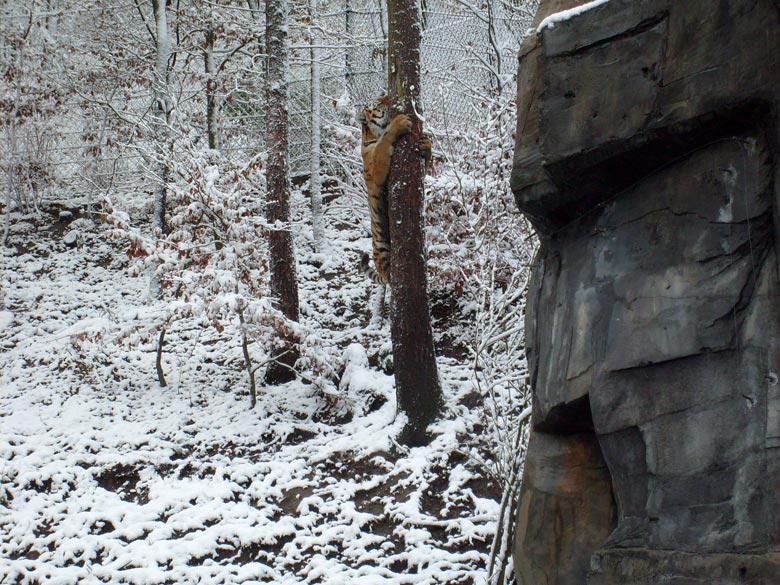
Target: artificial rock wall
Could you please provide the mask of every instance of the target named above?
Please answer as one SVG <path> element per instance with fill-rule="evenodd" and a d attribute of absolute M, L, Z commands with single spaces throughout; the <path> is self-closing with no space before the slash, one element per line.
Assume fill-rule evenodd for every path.
<path fill-rule="evenodd" d="M 514 558 L 518 580 L 522 585 L 780 584 L 780 211 L 780 3 L 776 0 L 609 0 L 529 37 L 521 48 L 518 78 L 518 126 L 512 185 L 518 205 L 537 227 L 542 243 L 530 288 L 526 322 L 528 354 L 534 392 L 533 428 L 518 505 Z M 537 24 L 547 15 L 583 2 L 575 0 L 542 0 Z"/>

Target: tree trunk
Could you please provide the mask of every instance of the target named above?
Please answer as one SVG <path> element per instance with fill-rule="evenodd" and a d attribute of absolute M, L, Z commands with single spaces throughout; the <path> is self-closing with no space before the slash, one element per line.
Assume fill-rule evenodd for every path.
<path fill-rule="evenodd" d="M 353 67 L 351 55 L 352 53 L 348 47 L 345 53 L 345 60 L 344 64 L 345 68 L 345 88 L 349 96 L 352 95 Z M 351 0 L 344 0 L 345 28 L 345 33 L 346 39 L 350 42 L 352 31 L 352 15 Z"/>
<path fill-rule="evenodd" d="M 413 121 L 412 133 L 399 139 L 395 145 L 388 186 L 391 248 L 391 285 L 392 297 L 391 326 L 397 399 L 400 410 L 408 416 L 408 422 L 400 439 L 407 445 L 421 445 L 430 442 L 426 429 L 440 411 L 442 396 L 435 357 L 427 290 L 426 256 L 423 226 L 424 170 L 419 144 L 423 134 L 419 117 L 420 59 L 420 33 L 419 8 L 416 0 L 388 0 L 389 36 L 389 94 L 396 110 L 410 116 Z"/>
<path fill-rule="evenodd" d="M 153 151 L 154 157 L 156 186 L 153 205 L 153 227 L 161 234 L 166 234 L 168 230 L 167 219 L 167 198 L 173 152 L 173 136 L 171 130 L 171 125 L 174 103 L 170 85 L 170 75 L 172 48 L 170 21 L 166 0 L 152 0 L 152 6 L 154 19 L 155 63 L 152 82 L 153 104 L 151 122 L 154 141 Z M 156 275 L 152 274 L 150 281 L 150 293 L 153 299 L 162 296 L 162 284 Z"/>
<path fill-rule="evenodd" d="M 271 290 L 280 310 L 290 320 L 297 321 L 299 316 L 298 290 L 292 233 L 289 224 L 289 201 L 290 197 L 288 159 L 288 41 L 287 37 L 288 5 L 286 0 L 267 0 L 266 5 L 266 52 L 267 56 L 266 99 L 267 108 L 266 131 L 268 150 L 267 175 L 267 220 L 272 227 L 269 237 L 269 248 L 271 275 Z M 265 375 L 265 382 L 269 384 L 283 383 L 296 377 L 293 367 L 298 358 L 299 353 L 293 339 L 287 338 L 283 347 L 277 349 Z"/>
<path fill-rule="evenodd" d="M 168 182 L 170 173 L 169 160 L 172 139 L 169 125 L 173 108 L 172 98 L 169 86 L 169 79 L 171 50 L 171 36 L 169 28 L 169 19 L 165 0 L 152 0 L 155 23 L 155 37 L 156 45 L 155 68 L 153 78 L 153 91 L 154 103 L 152 121 L 155 137 L 155 155 L 157 167 L 156 178 L 158 183 L 155 195 L 154 208 L 154 227 L 164 234 L 167 230 L 166 215 Z"/>
<path fill-rule="evenodd" d="M 322 203 L 321 154 L 321 94 L 320 53 L 318 45 L 319 39 L 316 26 L 312 26 L 310 34 L 311 80 L 311 127 L 310 188 L 313 236 L 315 248 L 318 253 L 322 252 L 325 244 Z M 310 9 L 312 20 L 316 17 L 316 0 L 312 0 Z"/>
<path fill-rule="evenodd" d="M 205 62 L 206 88 L 207 131 L 209 148 L 213 150 L 220 150 L 221 146 L 219 133 L 218 120 L 217 71 L 214 52 L 216 37 L 213 26 L 213 22 L 210 22 L 206 32 L 206 44 L 204 58 Z"/>

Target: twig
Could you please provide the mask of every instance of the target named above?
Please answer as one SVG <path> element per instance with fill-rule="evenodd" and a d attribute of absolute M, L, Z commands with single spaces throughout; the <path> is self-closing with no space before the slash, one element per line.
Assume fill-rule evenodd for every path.
<path fill-rule="evenodd" d="M 255 374 L 255 371 L 252 366 L 252 362 L 248 347 L 248 341 L 245 324 L 244 314 L 243 309 L 238 309 L 239 322 L 240 322 L 242 334 L 242 348 L 246 369 L 249 376 L 250 388 L 250 396 L 251 398 L 250 409 L 252 409 L 256 406 L 257 398 Z"/>
<path fill-rule="evenodd" d="M 166 387 L 167 385 L 162 364 L 162 352 L 168 321 L 167 319 L 166 322 L 161 326 L 156 353 L 156 368 L 158 381 L 161 387 Z"/>

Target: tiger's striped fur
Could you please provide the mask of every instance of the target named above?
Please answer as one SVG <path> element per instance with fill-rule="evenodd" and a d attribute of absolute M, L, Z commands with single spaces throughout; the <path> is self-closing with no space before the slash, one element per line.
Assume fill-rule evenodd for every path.
<path fill-rule="evenodd" d="M 412 128 L 412 121 L 406 114 L 399 114 L 389 120 L 390 103 L 388 96 L 382 96 L 360 112 L 358 118 L 362 128 L 362 141 L 361 152 L 364 164 L 363 175 L 367 188 L 370 214 L 374 263 L 376 270 L 371 269 L 367 254 L 361 260 L 361 269 L 370 279 L 379 284 L 388 284 L 390 279 L 391 245 L 389 227 L 388 202 L 386 185 L 394 143 L 397 138 L 410 132 Z M 427 137 L 423 137 L 420 146 L 426 161 L 426 171 L 431 168 L 431 143 Z"/>
<path fill-rule="evenodd" d="M 382 279 L 381 275 L 375 270 L 371 267 L 370 262 L 369 255 L 366 253 L 364 253 L 361 259 L 360 268 L 363 273 L 367 278 L 375 283 L 375 284 L 382 285 L 386 284 Z"/>

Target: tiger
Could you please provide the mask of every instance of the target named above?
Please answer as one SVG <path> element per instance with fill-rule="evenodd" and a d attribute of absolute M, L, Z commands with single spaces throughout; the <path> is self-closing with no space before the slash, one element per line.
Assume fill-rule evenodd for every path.
<path fill-rule="evenodd" d="M 399 114 L 389 120 L 390 101 L 388 96 L 380 96 L 358 114 L 362 132 L 361 154 L 363 161 L 363 175 L 368 193 L 375 270 L 370 267 L 368 254 L 364 254 L 361 260 L 361 271 L 371 280 L 377 284 L 387 285 L 390 281 L 390 268 L 391 248 L 386 184 L 393 152 L 393 145 L 397 138 L 412 132 L 412 120 L 405 114 Z M 419 145 L 424 158 L 427 172 L 432 169 L 432 146 L 429 138 L 423 134 Z"/>

